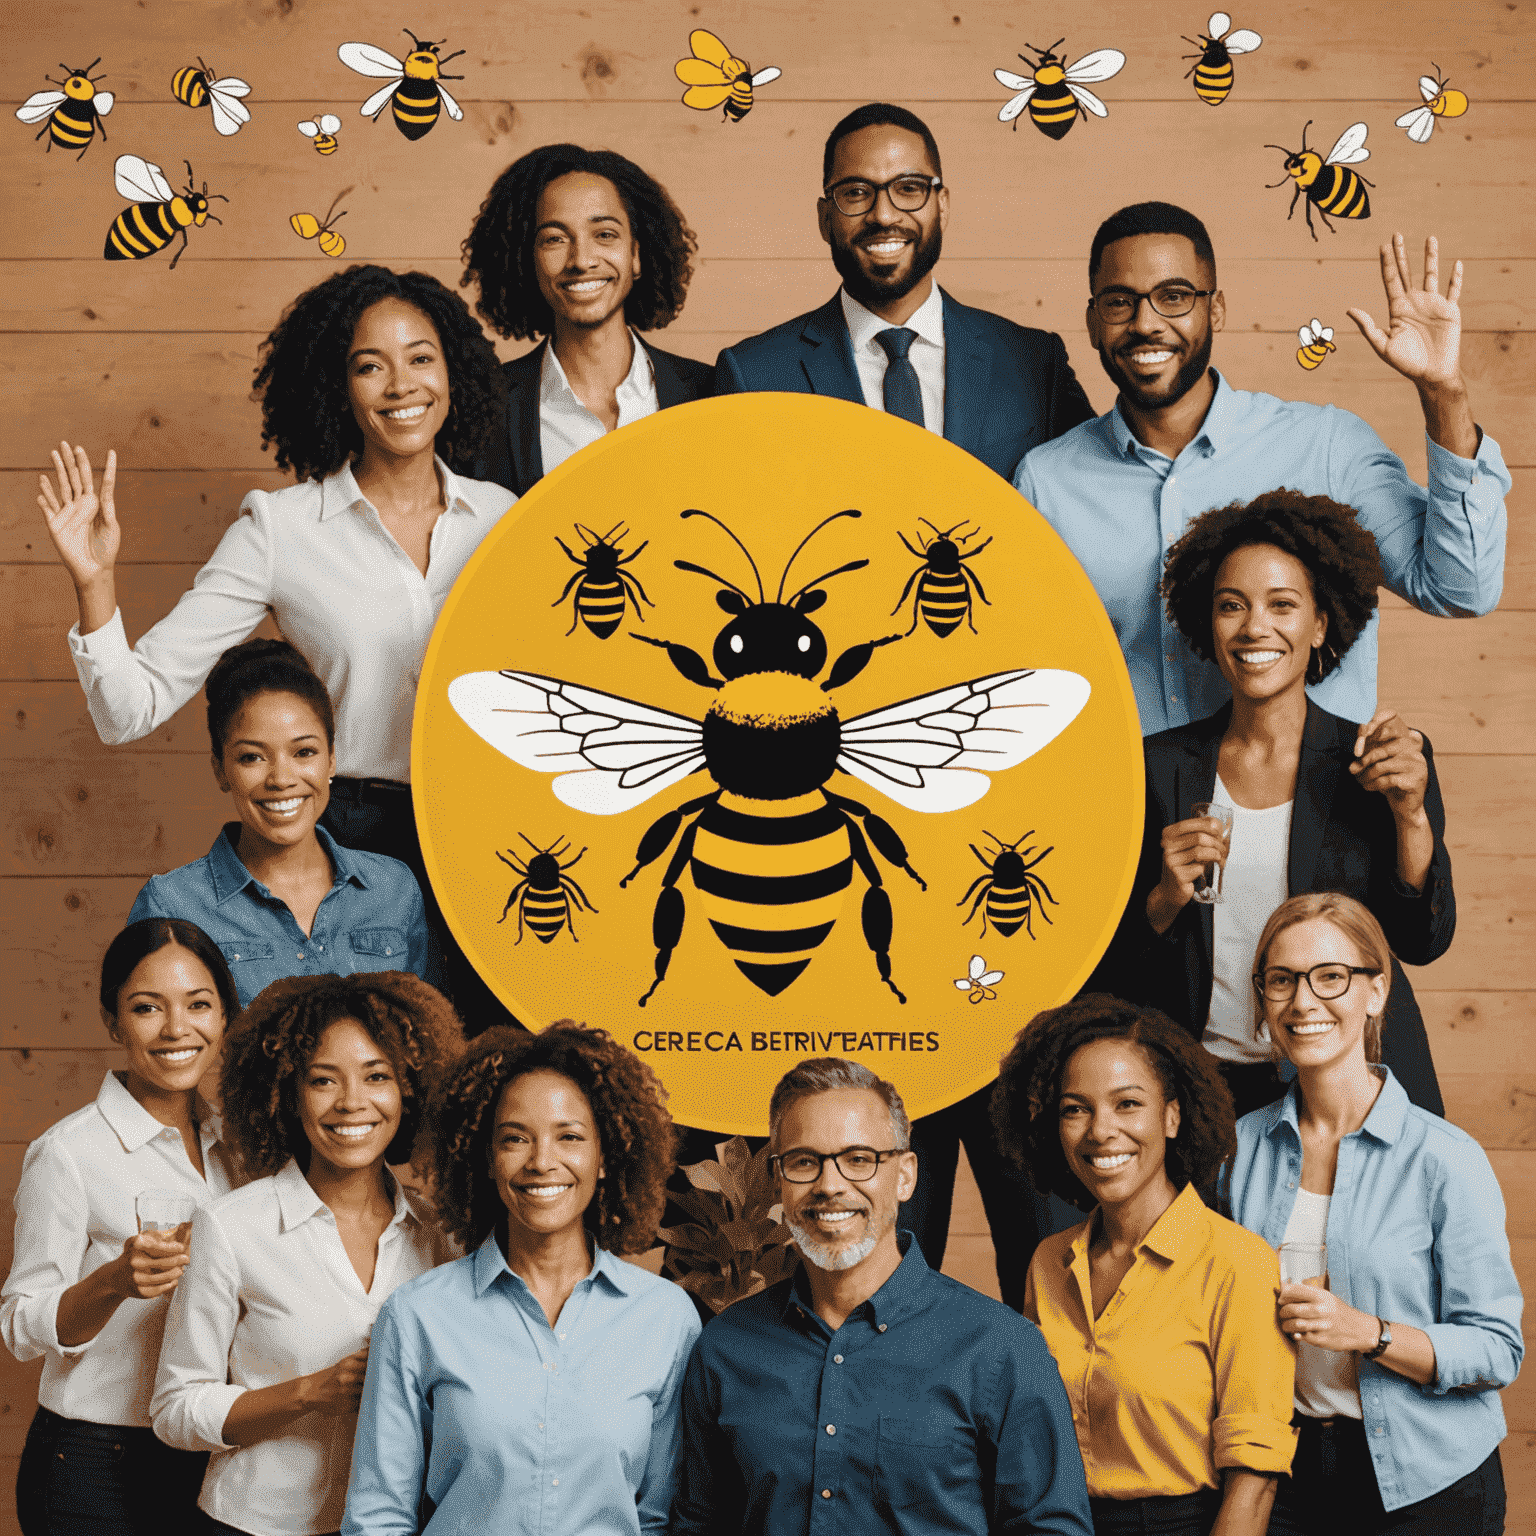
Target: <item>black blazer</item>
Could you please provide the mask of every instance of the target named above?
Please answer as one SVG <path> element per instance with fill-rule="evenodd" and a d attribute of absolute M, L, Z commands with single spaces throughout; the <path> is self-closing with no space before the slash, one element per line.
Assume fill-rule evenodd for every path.
<path fill-rule="evenodd" d="M 543 476 L 539 413 L 539 387 L 544 354 L 549 343 L 547 338 L 528 353 L 503 365 L 506 392 L 504 428 L 475 461 L 471 476 L 500 484 L 521 497 Z M 652 365 L 659 408 L 664 409 L 713 394 L 713 366 L 659 350 L 642 341 Z"/>
<path fill-rule="evenodd" d="M 1025 452 L 1096 416 L 1071 368 L 1063 342 L 1057 334 L 1021 326 L 1001 316 L 958 303 L 941 289 L 945 338 L 944 436 L 1010 481 Z M 865 401 L 839 296 L 835 294 L 825 306 L 722 350 L 716 365 L 716 393 L 771 391 L 821 394 L 861 404 Z"/>
<path fill-rule="evenodd" d="M 1287 878 L 1288 894 L 1336 890 L 1359 900 L 1379 920 L 1396 957 L 1419 966 L 1444 955 L 1454 935 L 1456 916 L 1450 861 L 1444 840 L 1444 810 L 1430 742 L 1423 741 L 1429 775 L 1424 804 L 1434 835 L 1434 851 L 1423 891 L 1416 893 L 1397 877 L 1395 825 L 1385 796 L 1364 790 L 1348 770 L 1359 726 L 1328 713 L 1309 701 L 1291 819 Z M 1207 1022 L 1212 988 L 1213 909 L 1191 901 L 1161 937 L 1147 923 L 1144 902 L 1161 877 L 1161 833 L 1166 826 L 1188 818 L 1192 803 L 1210 800 L 1214 790 L 1221 741 L 1230 721 L 1230 704 L 1207 719 L 1153 735 L 1145 740 L 1146 812 L 1142 850 L 1131 898 L 1110 950 L 1090 985 L 1160 1008 L 1199 1039 Z M 1421 1014 L 1402 967 L 1394 960 L 1389 998 L 1383 1022 L 1383 1057 L 1417 1105 L 1442 1115 L 1444 1111 Z"/>

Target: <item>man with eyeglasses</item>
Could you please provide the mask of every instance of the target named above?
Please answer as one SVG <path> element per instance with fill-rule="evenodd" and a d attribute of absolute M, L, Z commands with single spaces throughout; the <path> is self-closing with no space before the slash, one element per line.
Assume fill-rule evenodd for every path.
<path fill-rule="evenodd" d="M 1059 532 L 1090 576 L 1109 613 L 1127 660 L 1145 736 L 1211 716 L 1231 695 L 1215 664 L 1197 658 L 1170 622 L 1157 595 L 1164 554 L 1196 515 L 1280 487 L 1353 506 L 1377 541 L 1389 588 L 1419 610 L 1447 618 L 1482 615 L 1496 607 L 1502 587 L 1509 477 L 1498 445 L 1473 422 L 1459 360 L 1461 265 L 1458 261 L 1444 295 L 1439 292 L 1437 242 L 1427 240 L 1423 286 L 1415 289 L 1401 235 L 1380 250 L 1389 317 L 1385 332 L 1362 310 L 1347 311 L 1374 350 L 1418 389 L 1426 425 L 1429 478 L 1427 493 L 1366 423 L 1344 410 L 1235 389 L 1210 363 L 1214 336 L 1227 318 L 1210 238 L 1198 217 L 1169 203 L 1148 202 L 1121 209 L 1098 228 L 1089 256 L 1088 334 L 1120 396 L 1111 412 L 1026 455 L 1013 483 Z M 1377 627 L 1375 615 L 1341 666 L 1307 691 L 1322 708 L 1350 721 L 1371 722 L 1376 711 Z"/>
<path fill-rule="evenodd" d="M 1061 1377 L 1038 1329 L 1021 1315 L 930 1269 L 912 1235 L 895 1229 L 898 1203 L 912 1192 L 917 1171 L 905 1110 L 895 1089 L 858 1062 L 826 1058 L 803 1061 L 780 1080 L 770 1102 L 770 1142 L 783 1210 L 804 1261 L 794 1277 L 738 1302 L 710 1322 L 691 1356 L 683 1391 L 683 1451 L 671 1536 L 915 1536 L 941 1529 L 959 1536 L 1038 1532 L 1089 1536 L 1092 1526 L 1080 1454 Z"/>
<path fill-rule="evenodd" d="M 826 143 L 817 221 L 843 285 L 828 304 L 721 351 L 716 367 L 716 392 L 777 391 L 828 395 L 896 414 L 955 443 L 1008 479 L 1025 451 L 1093 417 L 1060 337 L 957 302 L 932 280 L 950 207 L 937 146 L 926 124 L 905 108 L 877 103 L 860 107 L 836 124 Z"/>

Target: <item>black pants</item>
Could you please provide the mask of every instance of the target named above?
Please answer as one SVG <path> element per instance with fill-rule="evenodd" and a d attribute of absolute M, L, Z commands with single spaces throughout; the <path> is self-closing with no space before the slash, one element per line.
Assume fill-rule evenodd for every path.
<path fill-rule="evenodd" d="M 205 1517 L 196 1509 L 208 1455 L 174 1449 L 159 1441 L 150 1428 L 107 1425 L 65 1418 L 39 1406 L 28 1431 L 18 1469 L 15 1503 L 23 1536 L 168 1536 L 172 1533 L 196 1531 Z"/>
<path fill-rule="evenodd" d="M 1425 1499 L 1387 1513 L 1381 1500 L 1362 1422 L 1351 1418 L 1319 1420 L 1301 1416 L 1299 1440 L 1291 1475 L 1281 1479 L 1269 1526 L 1269 1536 L 1434 1536 L 1501 1536 L 1505 1527 L 1505 1487 L 1497 1449 L 1471 1473 Z"/>
<path fill-rule="evenodd" d="M 1191 1495 L 1137 1498 L 1128 1500 L 1091 1498 L 1090 1507 L 1095 1536 L 1207 1536 L 1220 1510 L 1222 1495 L 1221 1489 L 1208 1489 Z"/>

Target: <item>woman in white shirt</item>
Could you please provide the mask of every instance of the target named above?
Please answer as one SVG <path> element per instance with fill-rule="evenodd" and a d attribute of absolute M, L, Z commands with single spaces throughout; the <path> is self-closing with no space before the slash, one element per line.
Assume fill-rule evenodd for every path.
<path fill-rule="evenodd" d="M 227 1138 L 253 1182 L 198 1214 L 192 1233 L 191 1259 L 167 1322 L 151 1411 L 156 1435 L 181 1449 L 213 1452 L 199 1503 L 215 1529 L 264 1536 L 316 1536 L 340 1525 L 372 1323 L 392 1289 L 433 1267 L 435 1230 L 413 1213 L 384 1162 L 407 1163 L 426 1094 L 461 1045 L 460 1023 L 440 993 L 411 975 L 386 972 L 344 977 L 291 978 L 271 984 L 240 1017 L 226 1040 L 221 1090 Z"/>
<path fill-rule="evenodd" d="M 239 1001 L 220 950 L 191 922 L 156 917 L 129 925 L 110 944 L 102 963 L 99 1004 L 110 1035 L 126 1052 L 126 1071 L 108 1073 L 93 1103 L 62 1119 L 29 1146 L 15 1197 L 14 1263 L 0 1295 L 0 1335 L 17 1360 L 45 1359 L 36 1410 L 17 1473 L 17 1508 L 24 1536 L 157 1536 L 192 1525 L 206 1456 L 166 1448 L 150 1430 L 150 1400 L 167 1307 L 189 1260 L 185 1238 L 140 1229 L 141 1201 L 163 1195 L 202 1208 L 234 1184 L 217 1118 L 196 1092 Z"/>

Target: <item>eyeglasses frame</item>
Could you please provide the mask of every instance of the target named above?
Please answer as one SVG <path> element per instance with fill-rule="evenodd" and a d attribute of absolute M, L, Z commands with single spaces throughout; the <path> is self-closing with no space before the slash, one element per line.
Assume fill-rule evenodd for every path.
<path fill-rule="evenodd" d="M 1296 997 L 1301 979 L 1305 978 L 1308 988 L 1315 1000 L 1320 1002 L 1333 1001 L 1348 994 L 1353 984 L 1353 979 L 1356 975 L 1377 976 L 1383 974 L 1381 968 L 1373 967 L 1344 966 L 1341 962 L 1322 962 L 1305 971 L 1291 972 L 1293 983 L 1289 996 L 1284 998 L 1270 998 L 1265 991 L 1263 972 L 1256 973 L 1251 977 L 1256 993 L 1263 1002 L 1288 1002 Z M 1317 992 L 1312 980 L 1312 973 L 1319 969 L 1345 969 L 1350 973 L 1350 982 L 1341 992 L 1324 997 Z M 1287 970 L 1283 966 L 1274 968 L 1278 970 Z"/>
<path fill-rule="evenodd" d="M 1191 302 L 1189 309 L 1177 315 L 1169 315 L 1157 307 L 1152 296 L 1161 289 L 1171 286 L 1171 283 L 1161 283 L 1154 290 L 1143 292 L 1118 288 L 1090 295 L 1089 306 L 1103 323 L 1115 325 L 1124 325 L 1134 322 L 1144 299 L 1155 314 L 1166 319 L 1181 319 L 1194 311 L 1195 305 Z M 1130 315 L 1122 320 L 1116 320 L 1102 314 L 1098 307 L 1099 297 L 1112 297 L 1134 299 L 1134 306 Z M 1218 290 L 1179 290 L 1195 300 L 1202 297 L 1211 298 Z"/>
<path fill-rule="evenodd" d="M 874 1181 L 886 1160 L 903 1154 L 911 1149 L 892 1149 L 882 1150 L 856 1143 L 833 1153 L 819 1153 L 809 1148 L 792 1148 L 784 1154 L 774 1154 L 769 1157 L 770 1166 L 777 1164 L 776 1173 L 788 1182 L 804 1187 L 817 1183 L 824 1172 L 825 1161 L 831 1160 L 840 1175 L 851 1183 L 860 1184 Z M 838 1159 L 851 1152 L 868 1152 L 876 1156 L 876 1167 L 865 1180 L 855 1177 L 843 1169 Z M 792 1154 L 814 1156 L 819 1159 L 818 1168 L 814 1177 L 808 1180 L 797 1180 L 788 1175 L 783 1166 L 784 1158 Z"/>
<path fill-rule="evenodd" d="M 912 172 L 899 175 L 883 183 L 875 184 L 862 177 L 845 178 L 823 189 L 823 196 L 832 202 L 839 213 L 848 218 L 864 218 L 876 208 L 881 192 L 885 193 L 893 208 L 898 212 L 912 213 L 921 212 L 928 204 L 934 193 L 944 187 L 943 178 L 937 176 L 923 177 L 921 173 Z M 929 187 L 923 202 L 913 209 L 901 209 L 891 197 L 889 189 L 898 182 L 909 180 L 925 180 Z M 873 191 L 873 198 L 869 208 L 857 213 L 848 213 L 837 201 L 838 190 L 851 185 L 869 185 Z"/>

